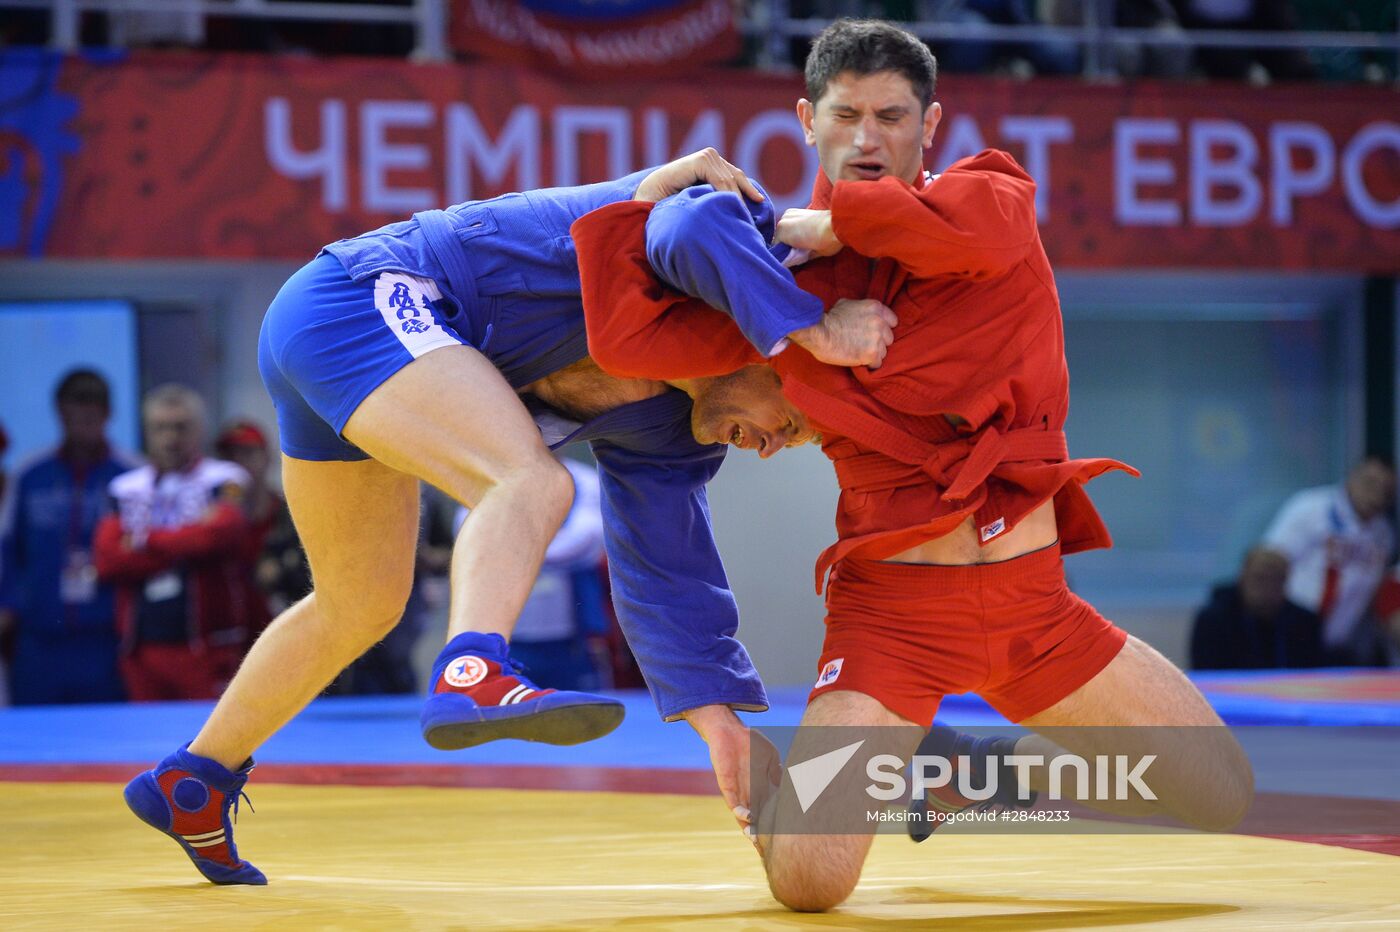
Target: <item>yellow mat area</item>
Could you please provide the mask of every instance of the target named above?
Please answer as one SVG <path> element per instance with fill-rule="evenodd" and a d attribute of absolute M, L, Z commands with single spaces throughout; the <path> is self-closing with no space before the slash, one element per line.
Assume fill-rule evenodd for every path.
<path fill-rule="evenodd" d="M 242 853 L 272 878 L 269 887 L 216 887 L 203 882 L 173 843 L 134 821 L 113 784 L 0 784 L 0 929 L 203 930 L 784 929 L 788 928 L 1033 930 L 1086 928 L 1241 929 L 1400 928 L 1400 858 L 1332 847 L 1247 837 L 1183 835 L 980 835 L 944 830 L 919 847 L 898 836 L 878 838 L 857 893 L 841 910 L 816 917 L 787 913 L 769 897 L 755 853 L 729 822 L 718 798 L 594 793 L 254 785 L 255 815 L 243 808 L 236 833 Z"/>

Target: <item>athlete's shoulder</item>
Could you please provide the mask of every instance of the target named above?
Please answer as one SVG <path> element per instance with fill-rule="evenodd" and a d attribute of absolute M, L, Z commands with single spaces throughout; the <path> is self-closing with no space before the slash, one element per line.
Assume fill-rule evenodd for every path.
<path fill-rule="evenodd" d="M 999 149 L 987 148 L 973 155 L 967 156 L 954 162 L 947 168 L 945 172 L 965 171 L 994 172 L 1017 176 L 1031 181 L 1030 175 L 1010 153 Z"/>

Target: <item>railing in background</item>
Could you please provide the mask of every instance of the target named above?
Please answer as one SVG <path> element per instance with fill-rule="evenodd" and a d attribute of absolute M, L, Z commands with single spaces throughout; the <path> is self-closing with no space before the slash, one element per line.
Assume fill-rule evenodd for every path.
<path fill-rule="evenodd" d="M 1235 48 L 1257 50 L 1328 49 L 1351 49 L 1367 51 L 1400 51 L 1400 30 L 1393 34 L 1361 32 L 1274 31 L 1120 27 L 1103 24 L 1093 13 L 1098 5 L 1086 3 L 1086 22 L 1079 26 L 1060 26 L 1037 24 L 1015 25 L 930 21 L 897 24 L 926 41 L 962 41 L 1024 43 L 1056 42 L 1077 44 L 1083 48 L 1085 76 L 1101 75 L 1103 49 L 1116 43 L 1173 48 Z M 745 22 L 745 33 L 762 37 L 765 54 L 786 57 L 786 41 L 798 37 L 815 37 L 827 24 L 826 20 L 792 18 L 778 15 L 778 8 L 787 8 L 787 0 L 775 0 L 769 5 L 773 11 L 765 17 L 756 16 Z"/>
<path fill-rule="evenodd" d="M 1030 24 L 1014 25 L 929 21 L 899 24 L 925 40 L 1021 43 L 1072 43 L 1083 48 L 1083 74 L 1088 77 L 1101 76 L 1105 52 L 1118 44 L 1178 49 L 1233 48 L 1260 50 L 1333 49 L 1400 52 L 1400 25 L 1395 33 L 1355 32 L 1204 30 L 1117 27 L 1105 23 L 1112 2 L 1085 2 L 1085 21 L 1079 26 Z M 450 58 L 447 36 L 448 0 L 411 0 L 407 6 L 375 3 L 308 2 L 304 0 L 0 0 L 0 8 L 51 10 L 51 46 L 64 51 L 77 50 L 81 13 L 89 11 L 108 13 L 179 13 L 255 19 L 408 24 L 415 30 L 414 59 L 438 62 Z M 815 36 L 826 24 L 827 20 L 792 18 L 788 0 L 771 0 L 755 3 L 741 24 L 742 32 L 758 41 L 758 66 L 773 70 L 789 69 L 788 46 L 790 39 Z"/>

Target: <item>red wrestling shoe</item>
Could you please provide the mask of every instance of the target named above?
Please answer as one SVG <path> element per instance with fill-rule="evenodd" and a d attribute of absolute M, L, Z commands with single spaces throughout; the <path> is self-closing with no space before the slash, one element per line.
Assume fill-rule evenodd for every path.
<path fill-rule="evenodd" d="M 423 736 L 431 746 L 444 750 L 462 749 L 505 737 L 568 746 L 597 738 L 614 730 L 624 717 L 624 706 L 619 700 L 581 692 L 542 689 L 524 677 L 508 656 L 506 640 L 499 635 L 468 632 L 453 638 L 439 655 L 433 667 L 433 686 L 420 718 Z"/>
<path fill-rule="evenodd" d="M 175 840 L 201 873 L 214 884 L 267 884 L 266 876 L 251 864 L 240 859 L 234 842 L 230 810 L 236 816 L 240 796 L 246 799 L 243 788 L 253 767 L 251 759 L 235 773 L 214 761 L 188 752 L 188 743 L 151 769 L 140 774 L 127 784 L 124 794 L 127 805 L 138 818 Z"/>

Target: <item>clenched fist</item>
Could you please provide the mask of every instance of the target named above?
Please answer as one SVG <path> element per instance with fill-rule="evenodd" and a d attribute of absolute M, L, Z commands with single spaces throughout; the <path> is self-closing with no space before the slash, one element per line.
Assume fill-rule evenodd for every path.
<path fill-rule="evenodd" d="M 873 370 L 880 366 L 894 337 L 893 329 L 899 322 L 894 312 L 878 301 L 867 299 L 844 299 L 837 302 L 818 324 L 789 334 L 789 338 L 805 348 L 820 361 L 839 366 L 867 366 Z"/>
<path fill-rule="evenodd" d="M 808 250 L 813 256 L 828 256 L 840 251 L 843 246 L 832 230 L 831 211 L 793 208 L 786 211 L 778 222 L 775 237 L 777 241 L 788 244 L 796 248 Z"/>

